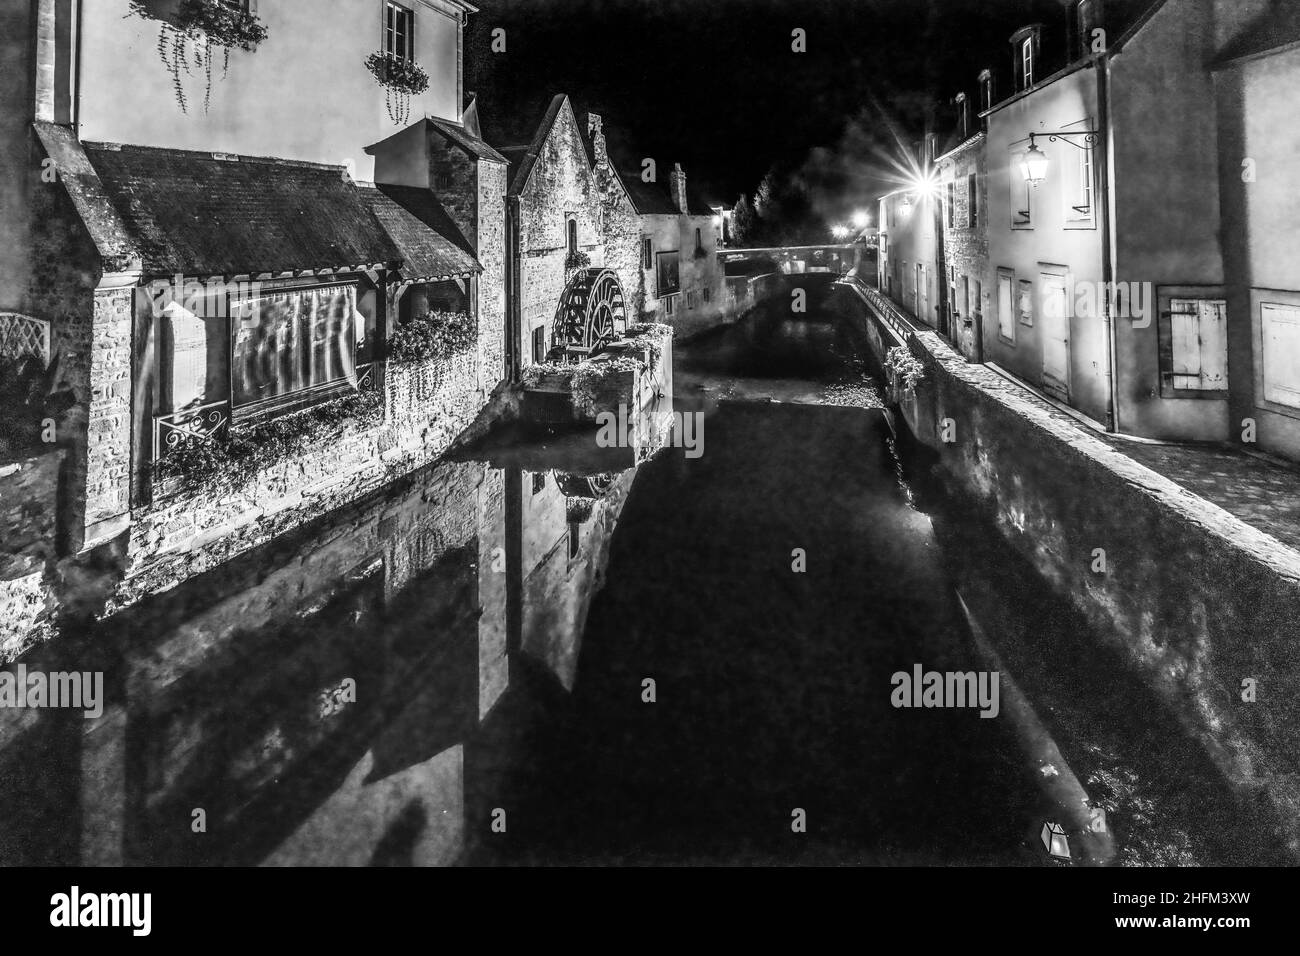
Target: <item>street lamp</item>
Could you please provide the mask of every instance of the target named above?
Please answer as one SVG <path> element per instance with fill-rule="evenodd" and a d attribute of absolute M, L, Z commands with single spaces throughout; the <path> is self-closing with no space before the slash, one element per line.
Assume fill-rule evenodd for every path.
<path fill-rule="evenodd" d="M 847 238 L 850 232 L 850 230 L 845 225 L 837 225 L 833 227 L 832 232 L 835 238 L 839 240 L 843 240 Z"/>
<path fill-rule="evenodd" d="M 1044 133 L 1029 133 L 1029 148 L 1019 158 L 1019 166 L 1026 182 L 1035 187 L 1045 181 L 1050 168 L 1050 160 L 1038 147 L 1035 142 L 1036 137 L 1043 136 L 1050 142 L 1055 142 L 1060 139 L 1084 151 L 1093 147 L 1098 141 L 1098 132 L 1090 130 Z M 1074 141 L 1072 137 L 1080 137 L 1083 141 L 1082 145 Z"/>
<path fill-rule="evenodd" d="M 1022 174 L 1026 182 L 1035 187 L 1045 181 L 1050 165 L 1048 157 L 1031 141 L 1028 150 L 1021 155 L 1019 161 Z"/>
<path fill-rule="evenodd" d="M 870 220 L 868 213 L 859 209 L 852 214 L 852 223 L 853 227 L 859 230 L 866 228 Z"/>

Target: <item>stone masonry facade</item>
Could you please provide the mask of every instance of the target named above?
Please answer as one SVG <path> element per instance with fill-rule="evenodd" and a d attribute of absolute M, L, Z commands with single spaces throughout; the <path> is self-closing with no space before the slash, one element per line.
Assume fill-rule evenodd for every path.
<path fill-rule="evenodd" d="M 521 353 L 526 365 L 532 362 L 532 335 L 535 328 L 544 327 L 549 344 L 556 311 L 571 272 L 565 265 L 567 254 L 567 222 L 576 220 L 578 249 L 590 257 L 592 266 L 613 268 L 623 287 L 629 320 L 636 321 L 637 260 L 640 232 L 638 219 L 627 197 L 611 188 L 602 190 L 596 173 L 592 170 L 574 113 L 567 103 L 559 111 L 541 147 L 531 174 L 519 193 Z"/>
<path fill-rule="evenodd" d="M 961 316 L 953 323 L 954 342 L 969 361 L 980 361 L 979 339 L 983 319 L 995 306 L 996 276 L 990 275 L 988 242 L 985 218 L 988 213 L 988 182 L 985 137 L 982 133 L 964 143 L 939 161 L 940 182 L 944 184 L 946 205 L 946 182 L 953 182 L 953 214 L 944 209 L 944 252 L 948 274 L 947 281 L 955 293 L 949 302 L 954 314 Z M 973 220 L 968 178 L 973 175 L 975 179 L 974 219 Z"/>

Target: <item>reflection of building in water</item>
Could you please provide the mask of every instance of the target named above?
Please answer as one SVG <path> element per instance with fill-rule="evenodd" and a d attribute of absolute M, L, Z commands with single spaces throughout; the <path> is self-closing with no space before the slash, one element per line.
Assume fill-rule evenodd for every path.
<path fill-rule="evenodd" d="M 635 469 L 618 474 L 607 473 L 591 476 L 542 472 L 525 474 L 523 504 L 523 612 L 522 651 L 545 665 L 568 691 L 574 689 L 581 640 L 591 596 L 602 585 L 612 533 L 635 476 Z"/>
<path fill-rule="evenodd" d="M 107 701 L 102 718 L 88 721 L 79 712 L 0 709 L 0 864 L 443 864 L 457 861 L 480 822 L 478 802 L 466 809 L 485 722 L 507 696 L 534 692 L 512 678 L 511 651 L 541 663 L 566 691 L 573 688 L 588 605 L 601 584 L 616 520 L 634 480 L 637 450 L 601 450 L 600 468 L 569 462 L 495 464 L 473 461 L 438 464 L 385 495 L 351 507 L 321 527 L 310 527 L 123 612 L 86 637 L 44 646 L 24 660 L 29 669 L 104 669 Z M 195 832 L 195 809 L 202 809 L 205 832 Z"/>

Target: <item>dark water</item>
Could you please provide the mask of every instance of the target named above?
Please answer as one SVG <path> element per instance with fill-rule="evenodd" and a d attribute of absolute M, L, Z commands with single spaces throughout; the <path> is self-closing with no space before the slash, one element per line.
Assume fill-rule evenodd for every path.
<path fill-rule="evenodd" d="M 1058 781 L 1069 775 L 1109 817 L 1109 843 L 1070 831 L 1076 863 L 1263 862 L 1240 810 L 1075 617 L 928 478 L 923 458 L 896 454 L 886 414 L 875 405 L 851 343 L 833 323 L 778 319 L 706 337 L 676 353 L 678 411 L 705 413 L 702 456 L 673 447 L 667 408 L 651 409 L 638 426 L 638 448 L 599 449 L 592 434 L 532 437 L 512 429 L 369 500 L 29 656 L 28 668 L 104 670 L 109 704 L 97 720 L 64 711 L 0 710 L 0 863 L 428 865 L 598 863 L 1051 864 L 1037 840 L 1044 821 L 1071 822 Z M 892 707 L 894 672 L 990 670 L 993 660 L 1021 689 L 992 720 L 973 710 Z"/>

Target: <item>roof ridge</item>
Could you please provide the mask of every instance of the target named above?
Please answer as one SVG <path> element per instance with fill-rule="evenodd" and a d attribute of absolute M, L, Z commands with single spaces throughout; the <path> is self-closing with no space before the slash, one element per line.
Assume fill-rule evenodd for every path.
<path fill-rule="evenodd" d="M 277 157 L 256 156 L 212 150 L 190 150 L 168 147 L 84 140 L 82 144 L 84 148 L 95 150 L 119 151 L 128 150 L 187 158 L 196 158 L 219 162 L 235 162 L 272 165 L 336 172 L 347 169 L 346 164 L 331 164 Z"/>

